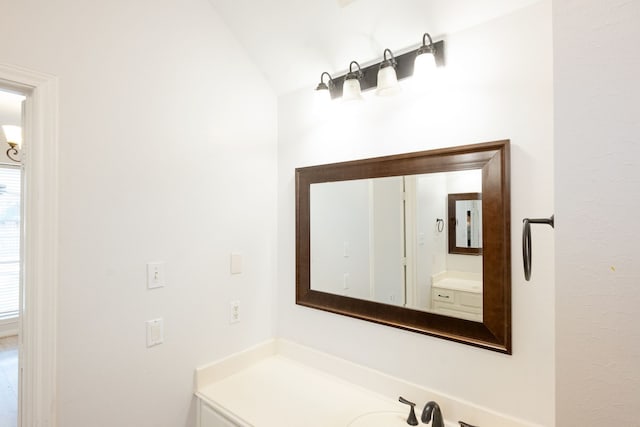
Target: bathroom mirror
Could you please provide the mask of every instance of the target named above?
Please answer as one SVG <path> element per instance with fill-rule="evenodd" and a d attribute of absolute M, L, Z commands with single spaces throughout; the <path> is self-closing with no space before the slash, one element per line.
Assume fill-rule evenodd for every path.
<path fill-rule="evenodd" d="M 459 194 L 448 194 L 448 246 L 450 254 L 457 254 L 478 255 L 482 254 L 482 193 L 459 193 Z"/>
<path fill-rule="evenodd" d="M 509 179 L 509 141 L 497 141 L 488 143 L 301 168 L 296 169 L 296 300 L 297 304 L 507 353 L 511 353 L 510 254 L 509 228 L 510 206 Z M 440 253 L 419 251 L 421 246 L 431 247 L 436 239 L 443 245 L 448 232 L 436 220 L 442 220 L 437 201 L 444 207 L 447 203 L 447 187 L 438 187 L 433 183 L 455 181 L 459 175 L 478 175 L 476 187 L 456 189 L 455 194 L 480 193 L 482 203 L 466 210 L 482 209 L 482 220 L 478 222 L 482 256 L 451 255 L 479 263 L 473 271 L 449 271 L 447 267 L 434 270 L 415 283 L 413 288 L 402 287 L 402 282 L 408 271 L 415 271 L 432 262 Z M 416 205 L 422 203 L 419 198 L 407 195 L 430 191 L 441 194 L 425 205 L 432 209 L 426 216 Z M 431 302 L 425 305 L 411 289 L 421 288 L 419 282 L 429 283 Z M 478 283 L 477 292 L 455 292 L 457 283 Z M 420 233 L 419 221 L 431 222 L 431 227 Z M 384 292 L 385 286 L 398 292 Z M 360 210 L 360 216 L 349 216 Z"/>

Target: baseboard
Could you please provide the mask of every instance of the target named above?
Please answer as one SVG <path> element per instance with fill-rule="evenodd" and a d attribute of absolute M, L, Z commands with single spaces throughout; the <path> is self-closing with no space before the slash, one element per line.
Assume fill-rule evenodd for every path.
<path fill-rule="evenodd" d="M 0 319 L 0 338 L 17 335 L 19 331 L 19 318 L 17 317 L 7 319 Z"/>

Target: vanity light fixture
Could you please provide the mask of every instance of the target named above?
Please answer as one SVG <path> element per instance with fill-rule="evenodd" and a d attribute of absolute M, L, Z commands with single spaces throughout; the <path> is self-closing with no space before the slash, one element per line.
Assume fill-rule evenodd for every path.
<path fill-rule="evenodd" d="M 433 43 L 433 41 L 429 33 L 423 34 L 422 46 L 417 50 L 414 65 L 414 78 L 417 78 L 421 80 L 426 80 L 429 76 L 436 68 L 436 60 L 435 55 L 436 49 Z M 429 45 L 426 44 L 427 37 L 429 40 Z"/>
<path fill-rule="evenodd" d="M 363 74 L 360 65 L 355 61 L 351 61 L 349 68 L 349 72 L 346 76 L 343 85 L 343 91 L 342 98 L 344 102 L 355 101 L 361 101 L 362 99 L 360 81 L 363 77 Z M 357 67 L 357 70 L 353 71 L 353 67 L 354 63 Z"/>
<path fill-rule="evenodd" d="M 324 94 L 328 91 L 332 99 L 342 97 L 345 101 L 362 99 L 361 91 L 377 87 L 377 95 L 390 95 L 399 91 L 400 87 L 397 82 L 408 77 L 421 75 L 429 79 L 429 72 L 435 68 L 444 66 L 445 61 L 443 40 L 434 42 L 429 33 L 424 33 L 421 45 L 400 55 L 394 55 L 389 48 L 384 50 L 382 61 L 361 68 L 358 62 L 352 61 L 347 73 L 331 79 L 328 84 L 324 83 L 323 77 L 326 72 L 321 75 L 321 81 L 315 90 Z M 352 69 L 357 64 L 357 70 Z"/>
<path fill-rule="evenodd" d="M 320 100 L 319 102 L 326 103 L 332 99 L 331 93 L 331 89 L 335 86 L 333 80 L 328 72 L 322 72 L 320 82 L 317 86 L 315 90 L 316 98 Z M 328 83 L 324 83 L 323 79 L 326 74 L 328 77 Z"/>
<path fill-rule="evenodd" d="M 22 130 L 20 126 L 10 125 L 3 125 L 2 128 L 5 138 L 10 148 L 6 152 L 7 157 L 11 160 L 19 163 L 20 161 L 17 157 L 13 157 L 18 155 L 20 149 L 22 144 Z"/>
<path fill-rule="evenodd" d="M 397 63 L 391 50 L 387 48 L 383 53 L 383 60 L 380 65 L 377 75 L 377 87 L 376 94 L 379 96 L 388 96 L 397 94 L 401 89 L 398 82 L 395 68 Z M 387 60 L 387 51 L 391 58 Z"/>

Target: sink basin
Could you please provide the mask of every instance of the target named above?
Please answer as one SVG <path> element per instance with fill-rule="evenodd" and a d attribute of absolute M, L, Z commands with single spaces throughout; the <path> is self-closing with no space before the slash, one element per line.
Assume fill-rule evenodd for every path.
<path fill-rule="evenodd" d="M 361 415 L 352 420 L 346 427 L 406 427 L 410 425 L 406 423 L 408 412 L 386 411 L 380 411 L 378 412 L 372 412 Z M 445 420 L 445 427 L 456 427 L 458 424 L 447 422 Z"/>

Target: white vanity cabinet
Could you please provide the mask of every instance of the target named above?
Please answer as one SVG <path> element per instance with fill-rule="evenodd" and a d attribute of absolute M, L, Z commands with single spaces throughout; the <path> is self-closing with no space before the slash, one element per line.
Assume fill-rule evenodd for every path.
<path fill-rule="evenodd" d="M 198 399 L 198 408 L 197 427 L 239 427 L 239 425 L 235 424 L 228 420 L 220 414 L 213 409 L 206 403 L 202 399 Z"/>
<path fill-rule="evenodd" d="M 476 321 L 482 322 L 482 293 L 470 292 L 454 289 L 436 287 L 432 287 L 432 308 L 435 313 Z"/>

